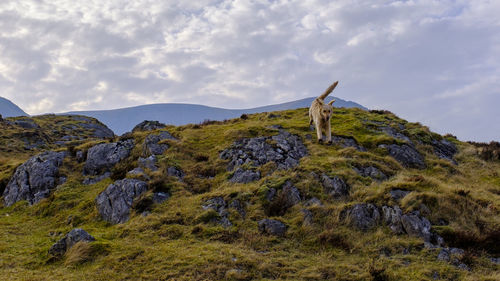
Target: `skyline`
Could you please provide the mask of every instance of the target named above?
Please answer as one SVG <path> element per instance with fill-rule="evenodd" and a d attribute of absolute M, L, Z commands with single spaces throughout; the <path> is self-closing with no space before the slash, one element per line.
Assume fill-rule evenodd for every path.
<path fill-rule="evenodd" d="M 0 58 L 0 93 L 30 114 L 119 108 L 154 103 L 190 103 L 225 108 L 248 108 L 291 101 L 318 95 L 336 79 L 341 82 L 332 95 L 356 102 L 371 109 L 386 109 L 411 122 L 419 122 L 442 134 L 451 133 L 463 140 L 490 141 L 500 139 L 500 117 L 497 108 L 500 103 L 500 71 L 497 59 L 500 55 L 500 19 L 496 16 L 500 10 L 500 4 L 488 1 L 421 1 L 224 1 L 198 1 L 194 4 L 175 1 L 89 1 L 81 2 L 59 1 L 5 1 L 0 4 L 0 49 L 4 55 Z"/>

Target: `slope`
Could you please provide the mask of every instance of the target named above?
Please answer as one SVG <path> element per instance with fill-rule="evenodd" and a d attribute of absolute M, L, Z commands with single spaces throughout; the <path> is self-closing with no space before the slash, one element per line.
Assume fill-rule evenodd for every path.
<path fill-rule="evenodd" d="M 29 116 L 23 110 L 6 98 L 0 97 L 0 115 L 4 117 L 27 116 Z"/>

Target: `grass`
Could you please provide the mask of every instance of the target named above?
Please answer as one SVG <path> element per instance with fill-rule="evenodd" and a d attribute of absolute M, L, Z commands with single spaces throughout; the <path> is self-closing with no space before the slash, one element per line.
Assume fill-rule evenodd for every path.
<path fill-rule="evenodd" d="M 169 191 L 173 196 L 162 204 L 148 205 L 149 215 L 142 216 L 143 204 L 132 211 L 130 222 L 118 225 L 111 225 L 101 220 L 93 201 L 113 180 L 108 179 L 90 186 L 81 185 L 83 163 L 78 163 L 74 157 L 66 158 L 61 173 L 68 177 L 68 181 L 56 189 L 50 197 L 33 206 L 19 202 L 10 207 L 0 208 L 0 274 L 8 280 L 294 280 L 431 280 L 436 275 L 442 280 L 497 280 L 499 267 L 488 260 L 489 256 L 500 256 L 498 250 L 491 246 L 500 228 L 500 163 L 494 160 L 486 161 L 478 156 L 478 147 L 447 137 L 459 147 L 456 166 L 433 155 L 430 140 L 442 138 L 418 123 L 409 123 L 388 112 L 370 112 L 357 109 L 335 109 L 331 124 L 335 135 L 352 136 L 369 151 L 363 152 L 350 148 L 320 145 L 314 141 L 314 133 L 309 128 L 306 108 L 278 112 L 280 118 L 269 118 L 267 113 L 247 115 L 246 118 L 166 128 L 178 141 L 168 140 L 169 148 L 159 159 L 160 171 L 148 171 L 151 188 Z M 471 251 L 471 272 L 463 271 L 448 263 L 436 260 L 437 250 L 425 249 L 422 240 L 404 235 L 393 235 L 385 225 L 364 233 L 344 224 L 338 217 L 342 210 L 358 202 L 371 202 L 379 206 L 399 204 L 404 211 L 421 210 L 434 225 L 434 230 L 446 237 L 448 242 Z M 272 162 L 257 168 L 264 177 L 258 181 L 247 184 L 235 184 L 227 181 L 232 172 L 226 171 L 226 161 L 219 159 L 219 153 L 239 138 L 272 135 L 278 133 L 270 125 L 280 125 L 286 130 L 301 137 L 309 153 L 294 170 L 277 171 Z M 377 126 L 398 127 L 404 125 L 404 130 L 425 156 L 428 167 L 424 170 L 406 169 L 376 146 L 399 141 L 376 130 Z M 269 188 L 280 189 L 287 180 L 292 181 L 306 200 L 315 196 L 323 202 L 322 206 L 305 207 L 301 204 L 278 212 L 265 213 L 269 206 L 263 198 Z M 215 196 L 238 199 L 245 203 L 246 218 L 231 210 L 229 218 L 234 225 L 226 230 L 212 221 L 219 214 L 200 208 L 204 201 Z M 76 227 L 83 228 L 97 239 L 94 243 L 78 243 L 59 260 L 46 253 L 52 244 Z M 0 151 L 1 179 L 8 179 L 16 167 L 37 151 L 24 151 L 20 142 L 8 149 Z M 342 177 L 351 187 L 350 198 L 333 199 L 324 194 L 318 177 L 324 174 Z M 285 237 L 274 237 L 259 233 L 256 222 L 269 216 L 287 223 L 288 229 Z M 124 167 L 116 167 L 116 175 L 135 165 L 142 152 L 142 143 L 149 132 L 138 132 L 131 135 L 137 144 Z M 352 168 L 360 166 L 374 166 L 391 177 L 385 182 L 359 176 Z M 171 166 L 179 167 L 187 174 L 182 182 L 165 175 L 165 169 Z M 34 120 L 42 127 L 61 126 L 66 121 L 44 116 Z M 387 194 L 392 188 L 413 191 L 399 203 Z M 101 140 L 86 139 L 70 148 L 84 151 Z M 313 225 L 303 225 L 303 207 L 313 213 Z M 13 135 L 15 131 L 3 131 L 1 137 Z M 52 146 L 51 149 L 71 149 Z M 448 225 L 437 225 L 444 220 Z"/>

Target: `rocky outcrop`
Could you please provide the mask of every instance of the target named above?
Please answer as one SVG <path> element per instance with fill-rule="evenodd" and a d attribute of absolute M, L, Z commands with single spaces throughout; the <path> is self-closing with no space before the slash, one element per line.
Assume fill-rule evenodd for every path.
<path fill-rule="evenodd" d="M 231 182 L 238 183 L 248 183 L 250 182 L 259 180 L 261 175 L 259 171 L 245 170 L 241 168 L 238 168 L 230 179 Z"/>
<path fill-rule="evenodd" d="M 144 141 L 143 148 L 143 156 L 159 155 L 163 154 L 169 147 L 169 145 L 165 143 L 160 143 L 161 141 L 166 140 L 177 140 L 170 133 L 166 131 L 163 131 L 157 134 L 151 134 L 146 137 Z"/>
<path fill-rule="evenodd" d="M 392 137 L 399 140 L 404 141 L 411 144 L 412 142 L 409 137 L 398 131 L 398 130 L 391 127 L 385 126 L 379 128 L 380 131 L 383 132 Z"/>
<path fill-rule="evenodd" d="M 184 178 L 185 174 L 182 170 L 176 167 L 172 166 L 167 168 L 167 175 L 169 176 L 179 178 L 177 179 L 182 180 Z"/>
<path fill-rule="evenodd" d="M 26 129 L 37 129 L 41 127 L 37 124 L 36 124 L 34 120 L 29 118 L 24 118 L 26 119 L 20 119 L 13 121 L 13 124 L 23 128 Z"/>
<path fill-rule="evenodd" d="M 250 164 L 256 166 L 262 165 L 271 162 L 276 162 L 278 169 L 289 169 L 298 165 L 301 158 L 307 155 L 307 150 L 300 138 L 285 131 L 281 130 L 279 134 L 269 137 L 265 137 L 247 138 L 236 141 L 233 145 L 220 153 L 220 159 L 230 160 L 227 169 L 229 171 L 244 164 Z"/>
<path fill-rule="evenodd" d="M 146 182 L 134 179 L 122 179 L 124 180 L 119 180 L 114 183 L 109 185 L 103 192 L 98 195 L 95 201 L 99 212 L 102 218 L 107 221 L 114 224 L 123 223 L 128 221 L 131 207 L 135 198 L 147 191 L 147 184 Z"/>
<path fill-rule="evenodd" d="M 158 121 L 144 120 L 144 121 L 138 124 L 133 128 L 132 132 L 150 131 L 160 129 L 162 129 L 166 127 L 166 125 Z"/>
<path fill-rule="evenodd" d="M 355 172 L 364 177 L 369 177 L 375 180 L 382 181 L 387 179 L 387 176 L 381 171 L 377 168 L 372 166 L 367 166 L 365 167 L 361 166 L 359 167 L 355 167 L 353 168 Z"/>
<path fill-rule="evenodd" d="M 444 159 L 448 160 L 454 164 L 457 164 L 453 157 L 458 151 L 457 147 L 451 142 L 445 139 L 443 139 L 439 141 L 433 139 L 431 144 L 433 147 L 435 155 L 442 159 Z"/>
<path fill-rule="evenodd" d="M 79 242 L 90 242 L 95 241 L 95 238 L 89 234 L 84 230 L 80 228 L 76 228 L 67 233 L 64 237 L 54 244 L 53 244 L 49 250 L 49 254 L 56 256 L 61 256 L 74 245 Z"/>
<path fill-rule="evenodd" d="M 342 179 L 341 178 L 336 176 L 332 178 L 328 177 L 325 173 L 321 177 L 321 179 L 325 193 L 326 193 L 335 198 L 343 197 L 349 195 L 350 186 Z"/>
<path fill-rule="evenodd" d="M 395 200 L 400 200 L 402 199 L 412 191 L 398 189 L 394 189 L 389 192 L 391 197 Z"/>
<path fill-rule="evenodd" d="M 126 140 L 114 143 L 104 143 L 96 145 L 92 147 L 88 150 L 87 155 L 86 162 L 83 171 L 85 175 L 97 175 L 101 174 L 105 172 L 109 172 L 112 167 L 120 161 L 124 159 L 129 156 L 130 152 L 134 146 L 134 141 L 131 139 Z"/>
<path fill-rule="evenodd" d="M 401 221 L 402 214 L 402 210 L 397 206 L 393 207 L 383 206 L 382 209 L 383 219 L 384 221 L 390 228 L 395 234 L 403 234 L 404 232 L 403 227 Z"/>
<path fill-rule="evenodd" d="M 283 223 L 280 221 L 272 219 L 264 219 L 260 221 L 259 220 L 258 225 L 259 230 L 261 233 L 265 233 L 271 235 L 284 237 L 287 229 L 287 226 Z"/>
<path fill-rule="evenodd" d="M 441 249 L 437 257 L 438 260 L 447 262 L 463 270 L 470 270 L 470 268 L 465 264 L 460 261 L 464 257 L 465 253 L 466 252 L 462 249 L 456 248 L 451 248 L 453 247 L 449 248 L 441 248 Z"/>
<path fill-rule="evenodd" d="M 366 149 L 360 145 L 358 143 L 353 137 L 349 136 L 344 136 L 332 135 L 332 142 L 344 148 L 347 147 L 352 147 L 359 151 L 366 151 Z"/>
<path fill-rule="evenodd" d="M 221 197 L 214 197 L 205 201 L 205 202 L 202 206 L 203 210 L 208 210 L 212 209 L 220 216 L 217 218 L 213 218 L 212 222 L 219 224 L 226 228 L 233 225 L 229 219 L 229 208 L 235 209 L 241 216 L 243 218 L 245 217 L 246 213 L 240 201 L 236 199 L 231 201 L 229 204 Z"/>
<path fill-rule="evenodd" d="M 152 171 L 156 171 L 158 170 L 157 163 L 157 159 L 156 155 L 152 155 L 146 158 L 139 157 L 138 160 L 138 164 L 139 168 L 148 169 Z"/>
<path fill-rule="evenodd" d="M 283 203 L 285 208 L 289 208 L 299 203 L 300 203 L 301 199 L 300 193 L 298 189 L 294 186 L 293 186 L 292 182 L 288 181 L 287 181 L 283 187 L 282 191 L 283 199 L 284 199 L 282 203 Z"/>
<path fill-rule="evenodd" d="M 400 145 L 394 144 L 389 145 L 379 145 L 379 147 L 384 148 L 388 151 L 390 156 L 391 156 L 403 165 L 404 167 L 409 168 L 425 169 L 426 167 L 425 161 L 423 156 L 412 146 L 406 144 Z"/>
<path fill-rule="evenodd" d="M 377 226 L 381 218 L 378 209 L 375 205 L 371 204 L 361 203 L 362 204 L 357 204 L 350 208 L 341 212 L 341 217 L 345 219 L 349 224 L 361 230 L 366 231 L 371 229 Z"/>
<path fill-rule="evenodd" d="M 37 203 L 42 199 L 48 197 L 50 193 L 57 185 L 60 181 L 59 174 L 59 168 L 62 164 L 65 154 L 64 152 L 58 152 L 48 151 L 32 157 L 20 166 L 17 168 L 6 187 L 3 194 L 5 205 L 9 206 L 21 200 L 27 200 L 31 204 Z"/>

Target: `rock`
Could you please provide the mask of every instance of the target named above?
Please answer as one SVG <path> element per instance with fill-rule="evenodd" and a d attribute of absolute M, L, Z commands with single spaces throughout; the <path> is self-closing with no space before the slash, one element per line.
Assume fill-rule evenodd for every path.
<path fill-rule="evenodd" d="M 225 228 L 233 226 L 231 222 L 228 218 L 229 214 L 229 212 L 227 209 L 228 206 L 226 201 L 221 197 L 213 197 L 215 198 L 208 199 L 202 206 L 203 210 L 207 210 L 211 209 L 217 212 L 219 216 L 220 217 L 215 219 L 212 221 L 223 226 Z"/>
<path fill-rule="evenodd" d="M 383 206 L 382 209 L 383 219 L 384 221 L 390 228 L 395 234 L 403 234 L 404 232 L 403 227 L 401 222 L 402 210 L 398 207 L 400 206 L 391 207 L 387 206 Z"/>
<path fill-rule="evenodd" d="M 278 118 L 282 116 L 277 114 L 271 113 L 266 116 L 270 119 Z"/>
<path fill-rule="evenodd" d="M 248 183 L 254 181 L 259 180 L 261 175 L 259 171 L 245 170 L 241 168 L 238 168 L 230 179 L 231 182 L 238 183 Z"/>
<path fill-rule="evenodd" d="M 266 195 L 266 199 L 269 201 L 272 201 L 274 198 L 277 192 L 275 188 L 269 188 L 267 191 Z"/>
<path fill-rule="evenodd" d="M 349 136 L 342 136 L 332 135 L 332 142 L 345 148 L 346 147 L 354 147 L 356 150 L 361 151 L 366 151 L 366 149 L 358 144 L 358 143 L 353 137 Z"/>
<path fill-rule="evenodd" d="M 307 226 L 312 225 L 313 221 L 313 217 L 312 212 L 306 209 L 302 209 L 301 211 L 303 215 L 303 225 Z"/>
<path fill-rule="evenodd" d="M 108 128 L 108 127 L 103 124 L 97 123 L 90 123 L 84 122 L 86 123 L 79 123 L 78 125 L 84 129 L 93 131 L 93 136 L 99 138 L 113 138 L 114 136 L 114 132 Z"/>
<path fill-rule="evenodd" d="M 387 176 L 377 168 L 372 166 L 369 166 L 365 167 L 355 167 L 354 170 L 356 172 L 360 175 L 364 177 L 369 177 L 375 180 L 384 181 L 382 180 L 387 180 Z"/>
<path fill-rule="evenodd" d="M 346 183 L 345 184 L 344 180 L 336 176 L 332 178 L 328 177 L 326 174 L 322 174 L 321 179 L 323 186 L 325 192 L 331 196 L 335 198 L 343 197 L 349 195 L 350 186 Z"/>
<path fill-rule="evenodd" d="M 169 194 L 162 192 L 157 192 L 153 194 L 153 202 L 157 204 L 159 204 L 165 201 L 170 197 Z"/>
<path fill-rule="evenodd" d="M 93 237 L 84 230 L 80 228 L 76 228 L 67 233 L 64 237 L 54 244 L 53 244 L 49 250 L 49 254 L 56 256 L 61 256 L 74 245 L 78 242 L 90 242 L 95 241 L 95 238 Z"/>
<path fill-rule="evenodd" d="M 304 204 L 306 207 L 315 206 L 321 206 L 323 205 L 319 199 L 315 197 L 314 197 L 310 199 Z"/>
<path fill-rule="evenodd" d="M 127 222 L 129 218 L 130 209 L 135 198 L 147 191 L 147 184 L 146 182 L 134 179 L 122 179 L 124 180 L 119 180 L 114 183 L 109 185 L 104 191 L 97 196 L 96 201 L 97 208 L 102 218 L 107 221 L 114 224 Z"/>
<path fill-rule="evenodd" d="M 287 226 L 283 223 L 277 220 L 271 219 L 264 219 L 260 221 L 259 220 L 258 225 L 259 230 L 261 233 L 265 233 L 276 236 L 284 236 L 286 232 L 287 228 Z"/>
<path fill-rule="evenodd" d="M 400 145 L 394 144 L 389 145 L 379 145 L 379 147 L 387 149 L 390 155 L 404 166 L 408 168 L 415 168 L 422 169 L 426 168 L 424 157 L 412 146 L 406 144 Z"/>
<path fill-rule="evenodd" d="M 384 127 L 380 127 L 379 130 L 394 138 L 399 140 L 404 141 L 411 144 L 412 142 L 409 137 L 401 133 L 397 130 L 391 127 L 385 126 Z"/>
<path fill-rule="evenodd" d="M 425 217 L 421 217 L 418 211 L 417 212 L 413 212 L 409 214 L 401 215 L 401 221 L 404 231 L 411 236 L 423 238 L 425 242 L 431 242 L 431 225 L 429 221 Z"/>
<path fill-rule="evenodd" d="M 130 152 L 134 146 L 134 142 L 132 138 L 124 141 L 120 141 L 116 143 L 104 143 L 96 145 L 90 148 L 87 153 L 87 157 L 83 172 L 85 176 L 86 175 L 97 175 L 101 174 L 105 172 L 109 172 L 112 167 L 120 161 L 124 159 L 129 156 Z"/>
<path fill-rule="evenodd" d="M 246 212 L 242 204 L 239 200 L 235 199 L 236 200 L 230 201 L 232 202 L 228 204 L 229 208 L 233 208 L 234 209 L 239 213 L 242 218 L 245 218 L 246 216 Z"/>
<path fill-rule="evenodd" d="M 77 151 L 76 154 L 76 159 L 78 163 L 80 163 L 84 161 L 85 161 L 85 157 L 84 152 L 80 150 L 81 151 Z"/>
<path fill-rule="evenodd" d="M 15 120 L 14 123 L 16 125 L 26 129 L 36 129 L 41 127 L 37 124 L 36 124 L 34 120 L 28 118 L 26 119 Z"/>
<path fill-rule="evenodd" d="M 283 130 L 281 130 L 278 134 L 270 137 L 265 137 L 247 138 L 236 141 L 231 146 L 220 153 L 220 159 L 231 160 L 228 164 L 227 170 L 231 171 L 237 167 L 249 163 L 255 166 L 259 166 L 271 162 L 276 162 L 278 169 L 289 169 L 298 165 L 301 158 L 308 154 L 306 148 L 298 136 L 289 133 Z"/>
<path fill-rule="evenodd" d="M 138 163 L 139 167 L 144 169 L 148 169 L 152 171 L 157 171 L 158 169 L 157 165 L 156 167 L 157 159 L 156 155 L 152 155 L 146 158 L 139 157 L 138 159 Z"/>
<path fill-rule="evenodd" d="M 268 126 L 268 128 L 276 130 L 280 130 L 284 128 L 280 125 L 275 124 L 277 125 L 272 125 Z"/>
<path fill-rule="evenodd" d="M 30 204 L 34 204 L 38 202 L 42 199 L 48 197 L 52 189 L 53 189 L 57 186 L 59 177 L 59 169 L 63 162 L 65 156 L 65 152 L 58 152 L 48 151 L 32 157 L 16 169 L 5 189 L 3 194 L 5 205 L 9 206 L 21 200 L 27 200 Z"/>
<path fill-rule="evenodd" d="M 372 204 L 363 203 L 359 204 L 355 204 L 352 208 L 345 210 L 341 213 L 341 217 L 345 218 L 349 224 L 361 230 L 366 231 L 375 227 L 376 227 L 380 220 L 380 214 L 376 206 Z"/>
<path fill-rule="evenodd" d="M 150 131 L 160 129 L 162 129 L 166 127 L 166 125 L 158 121 L 144 120 L 144 121 L 138 124 L 133 128 L 132 132 Z"/>
<path fill-rule="evenodd" d="M 183 179 L 185 175 L 183 171 L 176 167 L 172 166 L 167 168 L 167 175 L 169 176 L 176 177 L 180 180 L 182 180 Z"/>
<path fill-rule="evenodd" d="M 282 203 L 287 204 L 285 208 L 289 208 L 299 203 L 300 203 L 301 199 L 299 190 L 295 187 L 294 187 L 290 181 L 287 181 L 284 186 L 282 190 L 282 193 L 284 197 L 284 202 Z"/>
<path fill-rule="evenodd" d="M 160 144 L 161 141 L 169 139 L 170 140 L 177 140 L 170 133 L 166 131 L 163 131 L 157 134 L 151 134 L 146 137 L 144 141 L 143 148 L 143 155 L 145 156 L 156 155 L 160 155 L 164 153 L 169 147 L 169 145 L 165 143 Z"/>
<path fill-rule="evenodd" d="M 143 169 L 139 167 L 138 167 L 126 173 L 129 175 L 138 176 L 145 175 L 145 173 L 144 169 Z"/>
<path fill-rule="evenodd" d="M 458 164 L 457 163 L 453 158 L 454 156 L 458 151 L 457 147 L 451 142 L 445 139 L 440 140 L 442 141 L 432 140 L 432 142 L 431 143 L 433 147 L 435 155 L 442 159 L 444 159 L 448 160 L 454 164 Z"/>
<path fill-rule="evenodd" d="M 389 192 L 392 198 L 396 200 L 400 200 L 410 193 L 412 192 L 410 191 L 398 189 L 394 189 Z"/>
<path fill-rule="evenodd" d="M 105 172 L 104 174 L 96 176 L 90 177 L 86 177 L 82 182 L 82 184 L 86 185 L 90 185 L 95 184 L 105 179 L 110 177 L 111 175 L 111 173 L 109 172 Z"/>
<path fill-rule="evenodd" d="M 498 265 L 499 263 L 500 265 L 500 258 L 490 258 L 490 261 L 493 263 Z"/>

